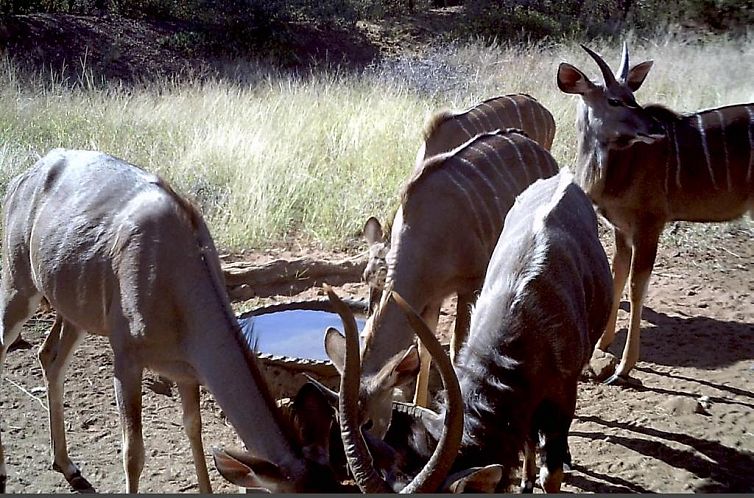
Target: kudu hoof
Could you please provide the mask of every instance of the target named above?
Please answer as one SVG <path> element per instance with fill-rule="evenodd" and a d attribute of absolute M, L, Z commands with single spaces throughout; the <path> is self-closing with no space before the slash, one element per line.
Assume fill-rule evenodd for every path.
<path fill-rule="evenodd" d="M 642 382 L 638 379 L 631 377 L 627 375 L 621 375 L 616 373 L 611 376 L 604 381 L 603 384 L 608 385 L 614 385 L 624 387 L 638 387 L 642 386 Z"/>
<path fill-rule="evenodd" d="M 73 490 L 79 493 L 95 493 L 96 491 L 88 481 L 81 474 L 80 470 L 76 470 L 70 477 L 66 476 L 65 475 L 66 479 Z M 63 473 L 62 469 L 58 465 L 53 463 L 52 468 L 56 471 Z"/>

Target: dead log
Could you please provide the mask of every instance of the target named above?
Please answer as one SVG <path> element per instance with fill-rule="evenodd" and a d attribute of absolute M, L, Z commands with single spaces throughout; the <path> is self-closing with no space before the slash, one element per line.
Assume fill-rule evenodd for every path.
<path fill-rule="evenodd" d="M 281 259 L 262 264 L 251 264 L 243 262 L 236 262 L 223 265 L 223 271 L 230 299 L 238 301 L 250 299 L 254 297 L 267 297 L 277 295 L 295 295 L 307 289 L 327 283 L 334 286 L 360 281 L 367 261 L 366 256 L 362 255 L 354 258 L 349 258 L 338 261 L 325 261 L 305 257 L 291 260 Z"/>

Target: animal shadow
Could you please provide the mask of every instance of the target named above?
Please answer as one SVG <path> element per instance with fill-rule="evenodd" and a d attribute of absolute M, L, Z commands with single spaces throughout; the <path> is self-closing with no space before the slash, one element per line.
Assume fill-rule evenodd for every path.
<path fill-rule="evenodd" d="M 641 360 L 665 366 L 686 366 L 710 370 L 732 365 L 741 361 L 754 359 L 754 324 L 721 320 L 702 316 L 670 316 L 644 305 L 642 318 L 652 324 L 652 328 L 643 327 L 641 335 Z M 616 338 L 610 350 L 620 358 L 625 342 L 625 328 Z M 628 311 L 628 303 L 624 301 L 620 304 L 621 309 Z"/>
<path fill-rule="evenodd" d="M 620 429 L 623 433 L 607 435 L 601 432 L 571 431 L 571 435 L 597 440 L 608 439 L 610 443 L 619 444 L 631 450 L 664 462 L 675 468 L 686 470 L 701 479 L 693 491 L 698 492 L 754 492 L 754 475 L 751 471 L 754 466 L 754 454 L 739 451 L 716 442 L 697 438 L 686 434 L 670 432 L 642 426 L 638 424 L 604 420 L 595 416 L 577 416 L 578 421 L 595 423 L 608 428 Z M 681 449 L 670 446 L 661 440 L 678 442 L 691 448 Z M 629 491 L 645 491 L 633 484 L 628 485 L 621 483 Z M 635 437 L 626 434 L 630 433 L 653 438 Z M 598 491 L 610 491 L 597 487 Z M 584 472 L 580 467 L 579 471 Z"/>

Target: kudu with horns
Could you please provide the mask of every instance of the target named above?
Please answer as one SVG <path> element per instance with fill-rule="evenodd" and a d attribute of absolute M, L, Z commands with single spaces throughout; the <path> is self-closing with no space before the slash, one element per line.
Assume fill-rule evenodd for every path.
<path fill-rule="evenodd" d="M 754 104 L 735 105 L 680 115 L 659 105 L 640 106 L 633 93 L 640 88 L 652 66 L 652 60 L 630 67 L 627 47 L 624 43 L 621 66 L 616 77 L 603 59 L 587 47 L 583 47 L 600 68 L 604 84 L 593 83 L 582 71 L 567 63 L 561 63 L 557 75 L 558 86 L 564 92 L 581 96 L 577 112 L 578 154 L 575 174 L 578 182 L 591 198 L 600 213 L 614 227 L 615 253 L 613 260 L 614 296 L 612 314 L 598 347 L 604 351 L 613 341 L 620 298 L 630 272 L 630 316 L 627 339 L 620 364 L 608 382 L 629 381 L 628 374 L 639 358 L 641 312 L 657 250 L 658 241 L 665 224 L 670 221 L 717 222 L 735 219 L 754 208 Z"/>
<path fill-rule="evenodd" d="M 464 111 L 456 112 L 448 110 L 439 111 L 426 118 L 423 129 L 423 142 L 417 153 L 415 168 L 420 168 L 423 162 L 433 156 L 450 151 L 463 144 L 480 133 L 492 132 L 498 129 L 516 128 L 521 130 L 529 137 L 549 151 L 553 141 L 556 127 L 552 113 L 533 97 L 525 94 L 508 94 L 488 99 Z M 389 243 L 378 220 L 371 216 L 365 224 L 363 232 L 368 246 L 368 259 L 363 276 L 369 287 L 370 296 L 369 303 L 369 314 L 375 310 L 383 291 L 387 273 L 387 265 L 386 258 L 389 251 Z"/>
<path fill-rule="evenodd" d="M 451 293 L 458 295 L 455 329 L 451 342 L 451 356 L 458 351 L 468 330 L 470 308 L 476 292 L 481 288 L 488 262 L 503 226 L 504 220 L 517 195 L 537 179 L 549 177 L 559 172 L 557 163 L 543 147 L 516 130 L 509 129 L 480 134 L 452 151 L 430 158 L 414 171 L 404 188 L 392 228 L 392 244 L 387 258 L 388 270 L 386 289 L 395 290 L 419 312 L 432 330 L 436 328 L 442 302 Z M 371 421 L 373 434 L 383 436 L 388 427 L 393 388 L 414 380 L 419 369 L 415 402 L 426 407 L 429 358 L 423 349 L 421 355 L 409 347 L 414 341 L 414 336 L 404 313 L 385 294 L 376 313 L 369 318 L 365 327 L 365 348 L 363 352 L 362 400 L 367 408 L 363 414 Z M 343 344 L 335 337 L 325 345 L 329 356 L 342 373 Z"/>
<path fill-rule="evenodd" d="M 532 491 L 535 469 L 533 441 L 544 439 L 540 482 L 547 492 L 558 492 L 562 478 L 562 465 L 567 452 L 567 435 L 575 411 L 578 378 L 607 322 L 611 308 L 612 282 L 608 261 L 598 237 L 596 216 L 587 195 L 572 181 L 572 176 L 565 171 L 554 177 L 537 181 L 519 196 L 507 215 L 504 226 L 489 264 L 480 295 L 471 317 L 471 331 L 455 365 L 463 401 L 464 429 L 458 456 L 451 471 L 499 465 L 503 470 L 496 491 L 506 491 L 519 464 L 520 451 L 526 451 L 524 491 Z M 384 441 L 396 450 L 395 461 L 426 460 L 427 451 L 437 442 L 440 415 L 416 419 L 401 438 L 393 423 Z M 358 398 L 353 387 L 344 400 L 342 392 L 340 420 L 344 433 L 358 426 Z M 392 297 L 421 338 L 432 336 L 432 331 L 400 296 L 393 292 Z M 352 385 L 359 368 L 353 367 L 344 371 L 342 382 Z M 354 457 L 361 470 L 369 466 L 368 459 L 360 453 Z M 440 413 L 456 409 L 442 404 Z"/>
<path fill-rule="evenodd" d="M 184 427 L 189 438 L 201 492 L 211 492 L 201 436 L 199 384 L 207 386 L 251 453 L 215 451 L 216 464 L 223 474 L 253 487 L 264 487 L 276 491 L 338 491 L 340 486 L 324 466 L 305 455 L 317 453 L 306 449 L 280 415 L 265 382 L 256 359 L 242 335 L 226 295 L 218 255 L 207 227 L 200 214 L 161 179 L 115 157 L 96 152 L 56 149 L 10 183 L 3 205 L 4 219 L 0 297 L 0 365 L 8 348 L 44 296 L 56 309 L 59 315 L 39 354 L 47 382 L 53 464 L 76 489 L 91 488 L 68 456 L 63 415 L 63 378 L 72 353 L 86 332 L 108 337 L 113 353 L 114 385 L 122 429 L 126 492 L 137 492 L 144 459 L 141 412 L 142 369 L 149 368 L 176 381 L 181 396 Z M 7 473 L 0 445 L 0 475 L 4 492 Z"/>

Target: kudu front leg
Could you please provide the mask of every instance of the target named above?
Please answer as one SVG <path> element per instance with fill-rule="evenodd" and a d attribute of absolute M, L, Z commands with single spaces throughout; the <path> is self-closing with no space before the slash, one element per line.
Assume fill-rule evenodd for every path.
<path fill-rule="evenodd" d="M 638 232 L 634 238 L 630 280 L 630 316 L 628 334 L 621 361 L 618 366 L 614 376 L 606 382 L 628 380 L 628 374 L 638 361 L 640 352 L 640 328 L 643 304 L 656 257 L 658 241 L 664 224 L 650 226 Z"/>
<path fill-rule="evenodd" d="M 617 316 L 623 292 L 629 273 L 632 256 L 632 250 L 630 242 L 625 234 L 614 227 L 615 247 L 615 252 L 613 258 L 612 270 L 613 276 L 613 302 L 611 312 L 605 329 L 597 344 L 597 348 L 603 351 L 607 351 L 608 347 L 612 344 L 616 332 Z"/>
<path fill-rule="evenodd" d="M 470 326 L 471 306 L 476 295 L 472 292 L 468 293 L 458 294 L 457 298 L 456 315 L 453 334 L 450 343 L 450 359 L 455 365 L 455 359 L 460 351 L 467 338 Z"/>
<path fill-rule="evenodd" d="M 428 388 L 429 374 L 431 363 L 431 357 L 429 353 L 425 348 L 421 340 L 419 342 L 420 370 L 416 382 L 416 386 L 414 398 L 414 404 L 424 407 L 428 407 Z M 436 331 L 439 317 L 441 302 L 428 306 L 422 314 L 422 318 L 431 330 Z"/>
<path fill-rule="evenodd" d="M 204 494 L 212 492 L 211 484 L 209 478 L 201 435 L 202 422 L 201 421 L 199 384 L 191 384 L 179 383 L 177 387 L 179 391 L 181 399 L 183 411 L 183 422 L 185 431 L 189 439 L 199 486 L 199 491 Z"/>
<path fill-rule="evenodd" d="M 80 470 L 71 460 L 68 453 L 65 430 L 63 397 L 65 374 L 73 352 L 85 335 L 73 325 L 65 320 L 58 314 L 48 335 L 38 353 L 38 357 L 47 383 L 49 418 L 50 440 L 54 470 L 61 472 L 74 490 L 79 491 L 93 491 L 91 484 L 81 475 Z"/>

